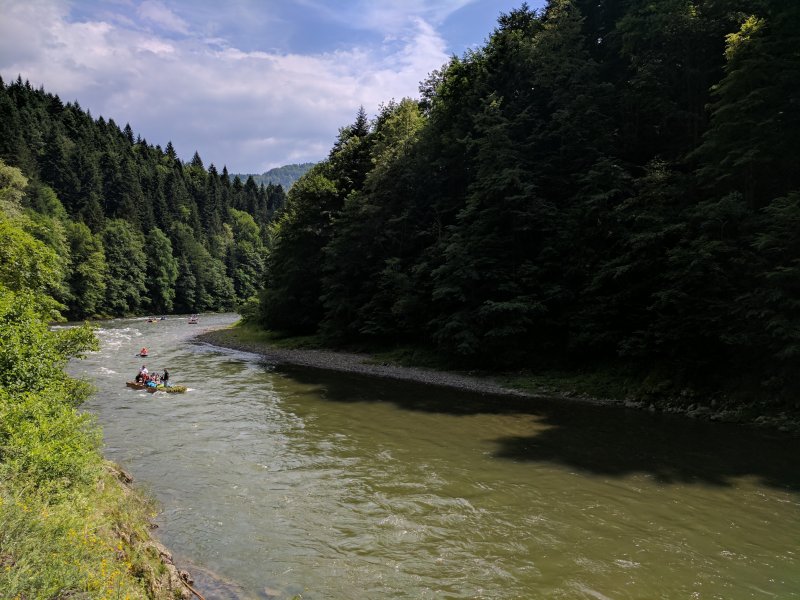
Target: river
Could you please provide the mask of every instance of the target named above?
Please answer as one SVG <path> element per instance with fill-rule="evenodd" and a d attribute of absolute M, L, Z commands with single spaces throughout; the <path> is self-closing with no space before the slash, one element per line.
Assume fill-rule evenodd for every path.
<path fill-rule="evenodd" d="M 181 316 L 150 324 L 142 318 L 98 323 L 101 350 L 69 365 L 71 374 L 90 378 L 99 390 L 82 408 L 95 415 L 104 430 L 105 456 L 121 465 L 160 503 L 157 536 L 173 551 L 178 565 L 193 572 L 201 589 L 211 598 L 396 599 L 612 599 L 675 598 L 679 599 L 800 598 L 800 441 L 787 435 L 672 416 L 568 402 L 495 398 L 445 389 L 311 369 L 275 367 L 250 354 L 225 350 L 191 341 L 198 331 L 233 323 L 236 315 L 203 315 L 196 326 Z M 144 362 L 152 372 L 169 368 L 172 384 L 189 386 L 185 394 L 149 394 L 124 387 Z M 135 355 L 145 345 L 152 352 L 146 362 Z"/>

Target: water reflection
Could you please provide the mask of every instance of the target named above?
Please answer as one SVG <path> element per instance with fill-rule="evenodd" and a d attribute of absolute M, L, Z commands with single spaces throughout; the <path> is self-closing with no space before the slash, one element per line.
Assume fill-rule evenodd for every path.
<path fill-rule="evenodd" d="M 547 462 L 597 475 L 622 477 L 637 473 L 654 476 L 661 483 L 701 483 L 729 487 L 737 478 L 752 477 L 764 485 L 800 492 L 800 471 L 797 467 L 797 458 L 800 454 L 800 439 L 777 431 L 758 430 L 743 425 L 699 422 L 682 416 L 647 413 L 615 406 L 596 406 L 561 400 L 544 400 L 470 393 L 441 388 L 432 391 L 431 387 L 407 382 L 390 382 L 357 374 L 343 374 L 317 369 L 282 366 L 277 369 L 298 381 L 315 386 L 322 397 L 335 402 L 389 402 L 402 410 L 457 415 L 530 415 L 532 434 L 496 438 L 496 457 L 518 461 Z"/>

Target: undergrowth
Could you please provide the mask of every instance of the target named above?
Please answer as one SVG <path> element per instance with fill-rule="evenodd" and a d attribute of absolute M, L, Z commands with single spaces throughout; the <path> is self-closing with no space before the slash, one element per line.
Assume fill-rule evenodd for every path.
<path fill-rule="evenodd" d="M 101 431 L 92 418 L 76 409 L 92 390 L 86 383 L 69 378 L 64 370 L 67 361 L 99 346 L 90 326 L 51 330 L 28 294 L 12 292 L 0 286 L 0 346 L 5 350 L 0 357 L 0 597 L 4 599 L 127 598 L 167 598 L 158 581 L 165 568 L 157 552 L 153 553 L 148 531 L 154 508 L 150 502 L 121 483 L 113 466 L 101 459 Z"/>

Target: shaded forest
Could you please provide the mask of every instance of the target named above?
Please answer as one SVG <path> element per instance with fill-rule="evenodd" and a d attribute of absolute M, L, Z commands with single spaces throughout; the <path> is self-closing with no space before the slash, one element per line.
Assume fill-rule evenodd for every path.
<path fill-rule="evenodd" d="M 178 159 L 171 142 L 162 149 L 135 135 L 129 124 L 121 128 L 112 120 L 96 119 L 76 102 L 63 103 L 60 98 L 19 79 L 9 85 L 0 80 L 0 194 L 15 201 L 3 203 L 3 246 L 10 247 L 14 237 L 20 245 L 27 235 L 44 244 L 42 251 L 53 255 L 53 266 L 41 291 L 55 298 L 61 312 L 71 319 L 151 313 L 183 313 L 234 309 L 253 297 L 262 286 L 268 225 L 286 200 L 282 186 L 257 184 L 251 179 L 231 178 L 224 167 L 220 174 L 213 164 L 206 168 L 197 152 L 188 164 Z"/>
<path fill-rule="evenodd" d="M 704 385 L 745 390 L 784 402 L 797 390 L 800 359 L 800 160 L 800 4 L 775 0 L 551 0 L 541 12 L 522 7 L 502 16 L 482 47 L 451 60 L 421 84 L 421 100 L 388 101 L 371 121 L 362 108 L 353 124 L 342 128 L 326 160 L 316 165 L 290 189 L 285 210 L 271 227 L 265 286 L 258 316 L 262 326 L 291 334 L 320 334 L 330 343 L 425 346 L 459 366 L 498 369 L 557 368 L 622 365 L 656 388 Z"/>

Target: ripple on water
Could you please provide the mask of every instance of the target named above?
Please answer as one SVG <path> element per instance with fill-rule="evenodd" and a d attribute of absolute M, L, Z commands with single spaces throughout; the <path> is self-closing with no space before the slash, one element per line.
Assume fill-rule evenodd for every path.
<path fill-rule="evenodd" d="M 103 325 L 102 351 L 72 365 L 93 378 L 101 392 L 85 404 L 104 426 L 107 454 L 118 459 L 163 505 L 158 533 L 179 557 L 213 569 L 241 586 L 241 597 L 291 598 L 295 592 L 307 599 L 394 598 L 545 598 L 616 600 L 651 597 L 654 589 L 664 597 L 688 598 L 697 592 L 708 598 L 797 597 L 800 584 L 798 496 L 788 488 L 762 483 L 774 473 L 759 463 L 739 476 L 699 479 L 697 466 L 706 456 L 692 447 L 723 451 L 726 442 L 717 429 L 676 428 L 668 456 L 649 442 L 655 431 L 647 415 L 607 418 L 596 410 L 584 419 L 581 407 L 571 405 L 567 418 L 548 406 L 530 406 L 530 414 L 447 411 L 462 401 L 458 394 L 409 388 L 400 383 L 346 378 L 316 373 L 276 373 L 247 355 L 186 343 L 192 334 L 179 319 L 147 328 L 140 322 L 121 321 Z M 131 355 L 143 341 L 159 353 L 153 363 L 168 364 L 173 376 L 193 388 L 187 394 L 147 394 L 125 388 L 118 373 L 133 373 L 139 359 Z M 765 466 L 784 459 L 788 448 L 767 442 L 761 447 Z M 621 445 L 629 456 L 610 454 L 607 463 L 602 449 Z M 616 433 L 598 438 L 598 430 Z M 735 460 L 725 463 L 735 474 Z"/>

